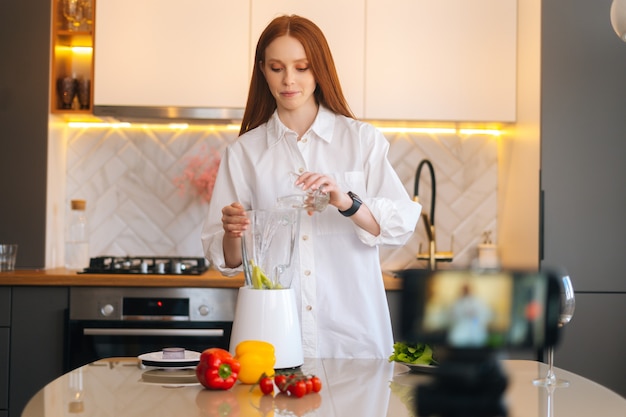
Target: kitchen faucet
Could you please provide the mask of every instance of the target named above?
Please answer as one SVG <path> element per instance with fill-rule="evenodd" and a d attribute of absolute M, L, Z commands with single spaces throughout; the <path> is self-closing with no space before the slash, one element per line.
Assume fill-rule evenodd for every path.
<path fill-rule="evenodd" d="M 426 230 L 429 242 L 428 252 L 421 253 L 421 242 L 417 256 L 417 260 L 428 260 L 428 270 L 436 270 L 436 266 L 437 262 L 451 262 L 453 259 L 453 252 L 436 252 L 436 246 L 435 223 L 435 211 L 436 183 L 434 169 L 432 164 L 428 159 L 424 159 L 418 165 L 415 178 L 414 189 L 414 201 L 419 203 L 419 182 L 422 169 L 424 165 L 428 166 L 430 172 L 431 184 L 431 195 L 430 220 L 428 214 L 422 212 L 421 216 Z"/>

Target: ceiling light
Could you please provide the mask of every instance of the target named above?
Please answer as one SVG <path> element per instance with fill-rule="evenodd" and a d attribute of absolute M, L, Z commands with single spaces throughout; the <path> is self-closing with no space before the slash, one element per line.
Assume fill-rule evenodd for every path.
<path fill-rule="evenodd" d="M 613 0 L 610 10 L 610 18 L 613 28 L 618 36 L 622 41 L 626 42 L 626 0 Z"/>

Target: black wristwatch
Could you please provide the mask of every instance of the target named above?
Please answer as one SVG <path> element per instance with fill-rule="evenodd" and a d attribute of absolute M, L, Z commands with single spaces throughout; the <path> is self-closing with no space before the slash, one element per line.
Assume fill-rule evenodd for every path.
<path fill-rule="evenodd" d="M 344 211 L 340 210 L 338 210 L 343 216 L 348 217 L 349 217 L 355 214 L 359 209 L 362 204 L 362 200 L 359 197 L 359 196 L 350 191 L 346 194 L 348 194 L 351 199 L 352 199 L 353 203 L 351 207 Z"/>

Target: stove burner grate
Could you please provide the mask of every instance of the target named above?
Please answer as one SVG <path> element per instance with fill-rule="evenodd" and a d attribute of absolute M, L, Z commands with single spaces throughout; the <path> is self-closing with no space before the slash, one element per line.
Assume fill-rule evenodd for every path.
<path fill-rule="evenodd" d="M 203 273 L 209 268 L 208 261 L 202 257 L 166 257 L 152 256 L 132 257 L 99 256 L 90 259 L 90 265 L 78 274 L 163 274 L 186 275 L 199 275 Z"/>

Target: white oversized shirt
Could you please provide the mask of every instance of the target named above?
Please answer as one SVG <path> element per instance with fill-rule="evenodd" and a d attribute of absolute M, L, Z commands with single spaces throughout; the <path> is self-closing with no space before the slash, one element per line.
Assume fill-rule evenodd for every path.
<path fill-rule="evenodd" d="M 352 191 L 361 197 L 380 225 L 380 234 L 375 236 L 356 226 L 351 219 L 341 215 L 335 207 L 329 206 L 325 211 L 309 216 L 305 213 L 301 216 L 297 256 L 299 262 L 293 284 L 301 322 L 304 357 L 345 358 L 386 358 L 394 351 L 390 317 L 380 266 L 378 244 L 403 245 L 414 231 L 421 209 L 419 204 L 412 201 L 387 158 L 389 145 L 382 133 L 369 124 L 336 114 L 320 105 L 317 117 L 308 131 L 300 138 L 283 124 L 275 112 L 268 122 L 244 134 L 227 148 L 222 159 L 206 221 L 203 227 L 202 238 L 205 254 L 213 266 L 227 276 L 236 275 L 242 268 L 230 269 L 225 267 L 222 241 L 224 234 L 221 220 L 223 207 L 237 201 L 247 209 L 268 209 L 276 207 L 277 198 L 294 193 L 294 177 L 288 173 L 316 172 L 332 176 L 344 192 Z"/>

